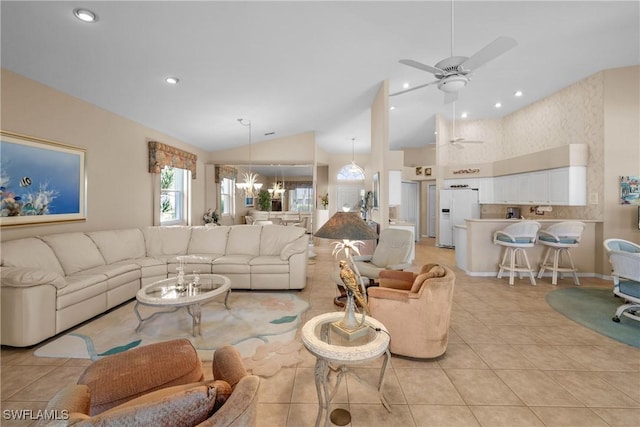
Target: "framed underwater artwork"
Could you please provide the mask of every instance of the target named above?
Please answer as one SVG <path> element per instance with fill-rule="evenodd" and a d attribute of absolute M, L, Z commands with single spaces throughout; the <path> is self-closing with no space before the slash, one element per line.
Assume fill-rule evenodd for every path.
<path fill-rule="evenodd" d="M 619 182 L 620 184 L 620 204 L 640 205 L 640 176 L 620 176 Z"/>
<path fill-rule="evenodd" d="M 0 130 L 0 226 L 4 227 L 59 222 L 82 221 L 86 220 L 86 149 L 47 140 Z"/>

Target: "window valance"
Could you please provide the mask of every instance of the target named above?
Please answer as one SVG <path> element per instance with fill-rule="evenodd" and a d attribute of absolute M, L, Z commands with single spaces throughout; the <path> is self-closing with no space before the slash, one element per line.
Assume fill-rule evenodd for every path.
<path fill-rule="evenodd" d="M 149 141 L 149 173 L 160 173 L 163 167 L 168 166 L 189 170 L 190 170 L 192 179 L 196 179 L 196 169 L 197 155 L 179 149 L 156 141 Z"/>
<path fill-rule="evenodd" d="M 237 170 L 235 167 L 227 165 L 215 165 L 215 183 L 219 183 L 223 178 L 230 179 L 237 179 Z"/>
<path fill-rule="evenodd" d="M 286 181 L 285 184 L 285 190 L 293 190 L 297 188 L 312 188 L 313 186 L 313 182 L 311 181 Z"/>

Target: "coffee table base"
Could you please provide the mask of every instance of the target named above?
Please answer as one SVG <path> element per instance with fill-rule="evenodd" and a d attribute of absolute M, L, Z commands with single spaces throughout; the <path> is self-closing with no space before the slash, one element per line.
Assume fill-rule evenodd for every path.
<path fill-rule="evenodd" d="M 155 312 L 145 318 L 142 317 L 138 308 L 141 303 L 137 300 L 133 310 L 138 320 L 138 325 L 135 332 L 139 332 L 142 328 L 144 322 L 151 320 L 158 315 L 168 313 L 173 313 L 177 311 L 182 307 L 186 307 L 188 313 L 192 319 L 192 334 L 194 337 L 198 336 L 202 336 L 201 329 L 201 304 L 197 302 L 188 305 L 175 307 L 170 310 L 163 310 Z M 224 305 L 227 310 L 229 309 L 228 304 L 228 298 L 231 290 L 227 290 L 224 301 Z"/>

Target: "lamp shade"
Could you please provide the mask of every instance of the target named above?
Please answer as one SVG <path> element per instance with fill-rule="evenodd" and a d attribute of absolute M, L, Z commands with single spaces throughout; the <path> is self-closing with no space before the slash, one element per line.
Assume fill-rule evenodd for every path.
<path fill-rule="evenodd" d="M 378 238 L 378 234 L 370 228 L 357 212 L 337 212 L 313 235 L 319 238 L 349 240 L 373 240 Z"/>

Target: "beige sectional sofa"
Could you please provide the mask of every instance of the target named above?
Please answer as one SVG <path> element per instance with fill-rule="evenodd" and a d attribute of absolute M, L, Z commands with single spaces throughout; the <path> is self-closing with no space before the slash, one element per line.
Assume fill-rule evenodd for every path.
<path fill-rule="evenodd" d="M 2 242 L 0 267 L 1 285 L 1 344 L 22 347 L 38 343 L 133 298 L 142 286 L 175 274 L 181 256 L 186 256 L 185 272 L 192 272 L 221 274 L 230 278 L 232 289 L 257 289 L 280 290 L 303 289 L 306 283 L 308 240 L 303 228 L 274 225 L 257 226 L 237 225 L 236 226 L 152 227 L 107 231 L 63 233 L 26 238 Z"/>

